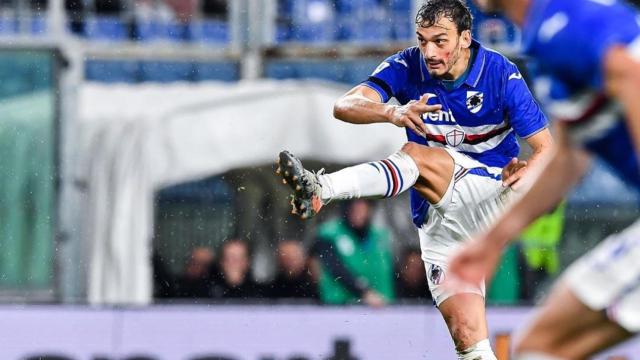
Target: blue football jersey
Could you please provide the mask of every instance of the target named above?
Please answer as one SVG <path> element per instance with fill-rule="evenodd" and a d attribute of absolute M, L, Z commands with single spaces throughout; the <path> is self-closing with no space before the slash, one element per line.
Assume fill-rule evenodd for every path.
<path fill-rule="evenodd" d="M 363 84 L 370 87 L 378 92 L 383 102 L 395 97 L 399 103 L 405 104 L 412 100 L 418 100 L 423 94 L 430 93 L 436 95 L 429 100 L 429 104 L 442 104 L 442 109 L 437 113 L 424 114 L 423 119 L 427 129 L 426 139 L 407 129 L 408 140 L 428 146 L 451 147 L 489 166 L 503 168 L 512 157 L 518 156 L 519 148 L 516 135 L 523 138 L 531 136 L 546 128 L 547 122 L 516 66 L 501 54 L 485 48 L 473 40 L 472 47 L 475 53 L 475 58 L 463 83 L 453 89 L 446 87 L 442 81 L 429 76 L 424 57 L 418 47 L 408 48 L 388 58 L 380 64 Z M 411 203 L 414 223 L 418 226 L 423 225 L 428 207 L 428 202 L 412 189 L 411 194 Z"/>
<path fill-rule="evenodd" d="M 631 55 L 640 59 L 640 17 L 635 8 L 621 1 L 613 0 L 533 0 L 522 29 L 523 50 L 536 60 L 542 76 L 537 89 L 541 90 L 538 94 L 545 105 L 545 109 L 555 120 L 566 121 L 572 139 L 610 164 L 626 181 L 640 189 L 640 171 L 637 158 L 630 135 L 626 129 L 619 105 L 606 98 L 603 89 L 603 60 L 608 50 L 613 46 L 619 45 L 626 46 Z"/>

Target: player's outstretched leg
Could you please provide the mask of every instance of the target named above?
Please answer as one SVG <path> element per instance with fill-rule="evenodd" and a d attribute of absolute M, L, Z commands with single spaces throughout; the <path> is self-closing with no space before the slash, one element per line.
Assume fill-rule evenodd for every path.
<path fill-rule="evenodd" d="M 386 159 L 352 166 L 330 174 L 314 173 L 304 168 L 300 160 L 288 151 L 282 151 L 279 156 L 277 172 L 294 191 L 294 197 L 292 201 L 293 211 L 304 219 L 314 216 L 324 205 L 333 200 L 345 200 L 355 198 L 380 198 L 396 196 L 413 186 L 416 182 L 420 173 L 415 161 L 406 152 L 400 151 L 393 154 Z"/>

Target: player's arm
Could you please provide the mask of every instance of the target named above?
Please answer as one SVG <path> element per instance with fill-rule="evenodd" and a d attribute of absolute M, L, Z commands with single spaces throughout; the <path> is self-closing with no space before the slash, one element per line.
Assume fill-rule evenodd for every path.
<path fill-rule="evenodd" d="M 490 230 L 469 242 L 452 260 L 450 264 L 450 271 L 466 282 L 473 282 L 488 278 L 492 275 L 498 263 L 503 247 L 520 234 L 526 226 L 555 206 L 584 173 L 587 169 L 589 164 L 589 158 L 581 151 L 569 146 L 562 126 L 558 126 L 557 137 L 558 145 L 554 147 L 550 162 L 540 161 L 535 165 L 531 167 L 523 181 L 533 183 L 529 189 L 510 209 L 502 215 Z"/>
<path fill-rule="evenodd" d="M 632 136 L 637 153 L 640 154 L 640 101 L 638 101 L 638 94 L 640 94 L 640 61 L 633 58 L 625 47 L 619 46 L 614 46 L 608 50 L 603 60 L 604 62 L 605 88 L 608 96 L 615 98 L 622 105 L 627 123 L 627 126 Z"/>
<path fill-rule="evenodd" d="M 391 123 L 399 127 L 406 127 L 411 129 L 418 134 L 423 136 L 427 131 L 421 116 L 425 113 L 439 111 L 442 105 L 427 105 L 427 101 L 433 95 L 427 94 L 423 95 L 418 101 L 411 101 L 405 105 L 396 105 L 384 103 L 379 93 L 373 89 L 365 85 L 360 85 L 353 88 L 339 99 L 334 106 L 334 117 L 343 121 L 355 124 L 365 124 L 386 122 Z"/>
<path fill-rule="evenodd" d="M 518 182 L 521 180 L 530 167 L 536 166 L 539 162 L 547 160 L 552 155 L 553 143 L 553 138 L 548 128 L 545 128 L 537 133 L 525 139 L 526 143 L 531 147 L 532 152 L 527 161 L 518 161 L 517 159 L 513 159 L 503 171 L 503 184 L 506 186 L 511 186 L 518 190 L 522 187 Z"/>

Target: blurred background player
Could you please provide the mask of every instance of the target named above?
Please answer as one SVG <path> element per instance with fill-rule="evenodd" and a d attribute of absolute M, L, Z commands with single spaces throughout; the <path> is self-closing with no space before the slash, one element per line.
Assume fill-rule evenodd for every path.
<path fill-rule="evenodd" d="M 509 186 L 515 184 L 525 169 L 515 158 L 519 151 L 516 135 L 525 139 L 534 152 L 528 161 L 536 163 L 550 149 L 552 140 L 545 119 L 516 66 L 501 55 L 485 48 L 471 38 L 472 15 L 461 0 L 430 0 L 424 2 L 416 16 L 416 32 L 419 46 L 406 49 L 388 58 L 378 66 L 368 80 L 352 89 L 335 103 L 334 114 L 338 119 L 355 124 L 388 122 L 405 129 L 409 141 L 400 151 L 381 161 L 358 165 L 327 175 L 311 173 L 303 168 L 299 160 L 286 151 L 280 154 L 278 170 L 295 191 L 294 210 L 304 218 L 312 216 L 327 202 L 340 199 L 395 196 L 413 186 L 411 197 L 414 224 L 419 228 L 420 241 L 431 292 L 452 336 L 460 359 L 496 359 L 489 344 L 484 306 L 485 287 L 482 279 L 462 291 L 448 292 L 440 285 L 446 274 L 448 257 L 457 247 L 480 227 L 491 221 L 508 198 Z M 508 165 L 514 172 L 501 181 L 501 170 Z M 394 96 L 402 105 L 385 104 Z"/>
<path fill-rule="evenodd" d="M 640 89 L 640 27 L 638 11 L 623 2 L 587 0 L 568 1 L 554 0 L 476 1 L 484 10 L 501 10 L 523 29 L 524 52 L 538 60 L 541 70 L 551 78 L 548 109 L 557 122 L 558 148 L 552 160 L 544 168 L 531 189 L 490 231 L 471 242 L 451 263 L 452 271 L 466 281 L 475 281 L 491 274 L 496 265 L 502 247 L 529 223 L 559 202 L 562 195 L 572 187 L 587 169 L 588 159 L 583 150 L 595 154 L 610 164 L 619 175 L 637 188 L 640 184 L 640 172 L 637 155 L 640 143 L 640 104 L 637 100 Z M 523 333 L 516 347 L 517 360 L 550 359 L 584 359 L 625 340 L 640 330 L 640 267 L 638 260 L 640 253 L 640 224 L 636 222 L 621 233 L 613 235 L 570 267 L 555 287 L 542 309 Z"/>

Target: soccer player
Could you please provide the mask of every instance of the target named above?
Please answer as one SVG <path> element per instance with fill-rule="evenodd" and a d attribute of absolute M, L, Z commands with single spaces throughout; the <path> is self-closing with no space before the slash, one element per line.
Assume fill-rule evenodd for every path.
<path fill-rule="evenodd" d="M 532 168 L 528 174 L 536 179 L 533 187 L 489 231 L 470 242 L 452 261 L 450 270 L 462 280 L 472 282 L 490 275 L 495 268 L 503 245 L 517 236 L 525 226 L 554 205 L 586 171 L 588 160 L 585 150 L 598 156 L 611 165 L 620 176 L 640 189 L 640 170 L 637 157 L 640 141 L 640 15 L 632 6 L 617 0 L 475 0 L 484 10 L 501 10 L 522 28 L 525 52 L 537 60 L 542 69 L 549 77 L 549 111 L 556 121 L 558 147 L 551 161 L 543 167 L 539 177 Z M 569 267 L 558 282 L 538 314 L 520 336 L 515 348 L 517 360 L 584 359 L 628 338 L 640 329 L 640 223 L 636 222 L 621 233 L 612 235 Z"/>
<path fill-rule="evenodd" d="M 516 135 L 526 140 L 534 151 L 528 163 L 536 163 L 551 147 L 551 137 L 545 119 L 516 66 L 501 55 L 482 46 L 471 38 L 471 13 L 461 0 L 430 0 L 423 3 L 416 17 L 417 46 L 406 49 L 386 59 L 366 81 L 351 90 L 337 101 L 333 112 L 338 119 L 355 124 L 386 122 L 405 128 L 409 142 L 398 152 L 381 161 L 358 165 L 327 175 L 309 173 L 288 151 L 280 154 L 280 172 L 295 191 L 294 208 L 303 217 L 313 216 L 323 205 L 332 200 L 356 197 L 389 197 L 411 188 L 411 203 L 414 223 L 419 229 L 419 235 L 431 292 L 452 336 L 460 359 L 496 359 L 489 345 L 484 308 L 484 283 L 481 279 L 473 285 L 455 292 L 448 292 L 440 285 L 447 272 L 446 264 L 450 254 L 480 226 L 485 225 L 500 211 L 510 192 L 509 185 L 516 184 L 526 166 L 514 159 L 519 151 Z M 401 105 L 387 104 L 393 96 Z M 507 176 L 501 181 L 501 171 L 504 166 Z"/>

